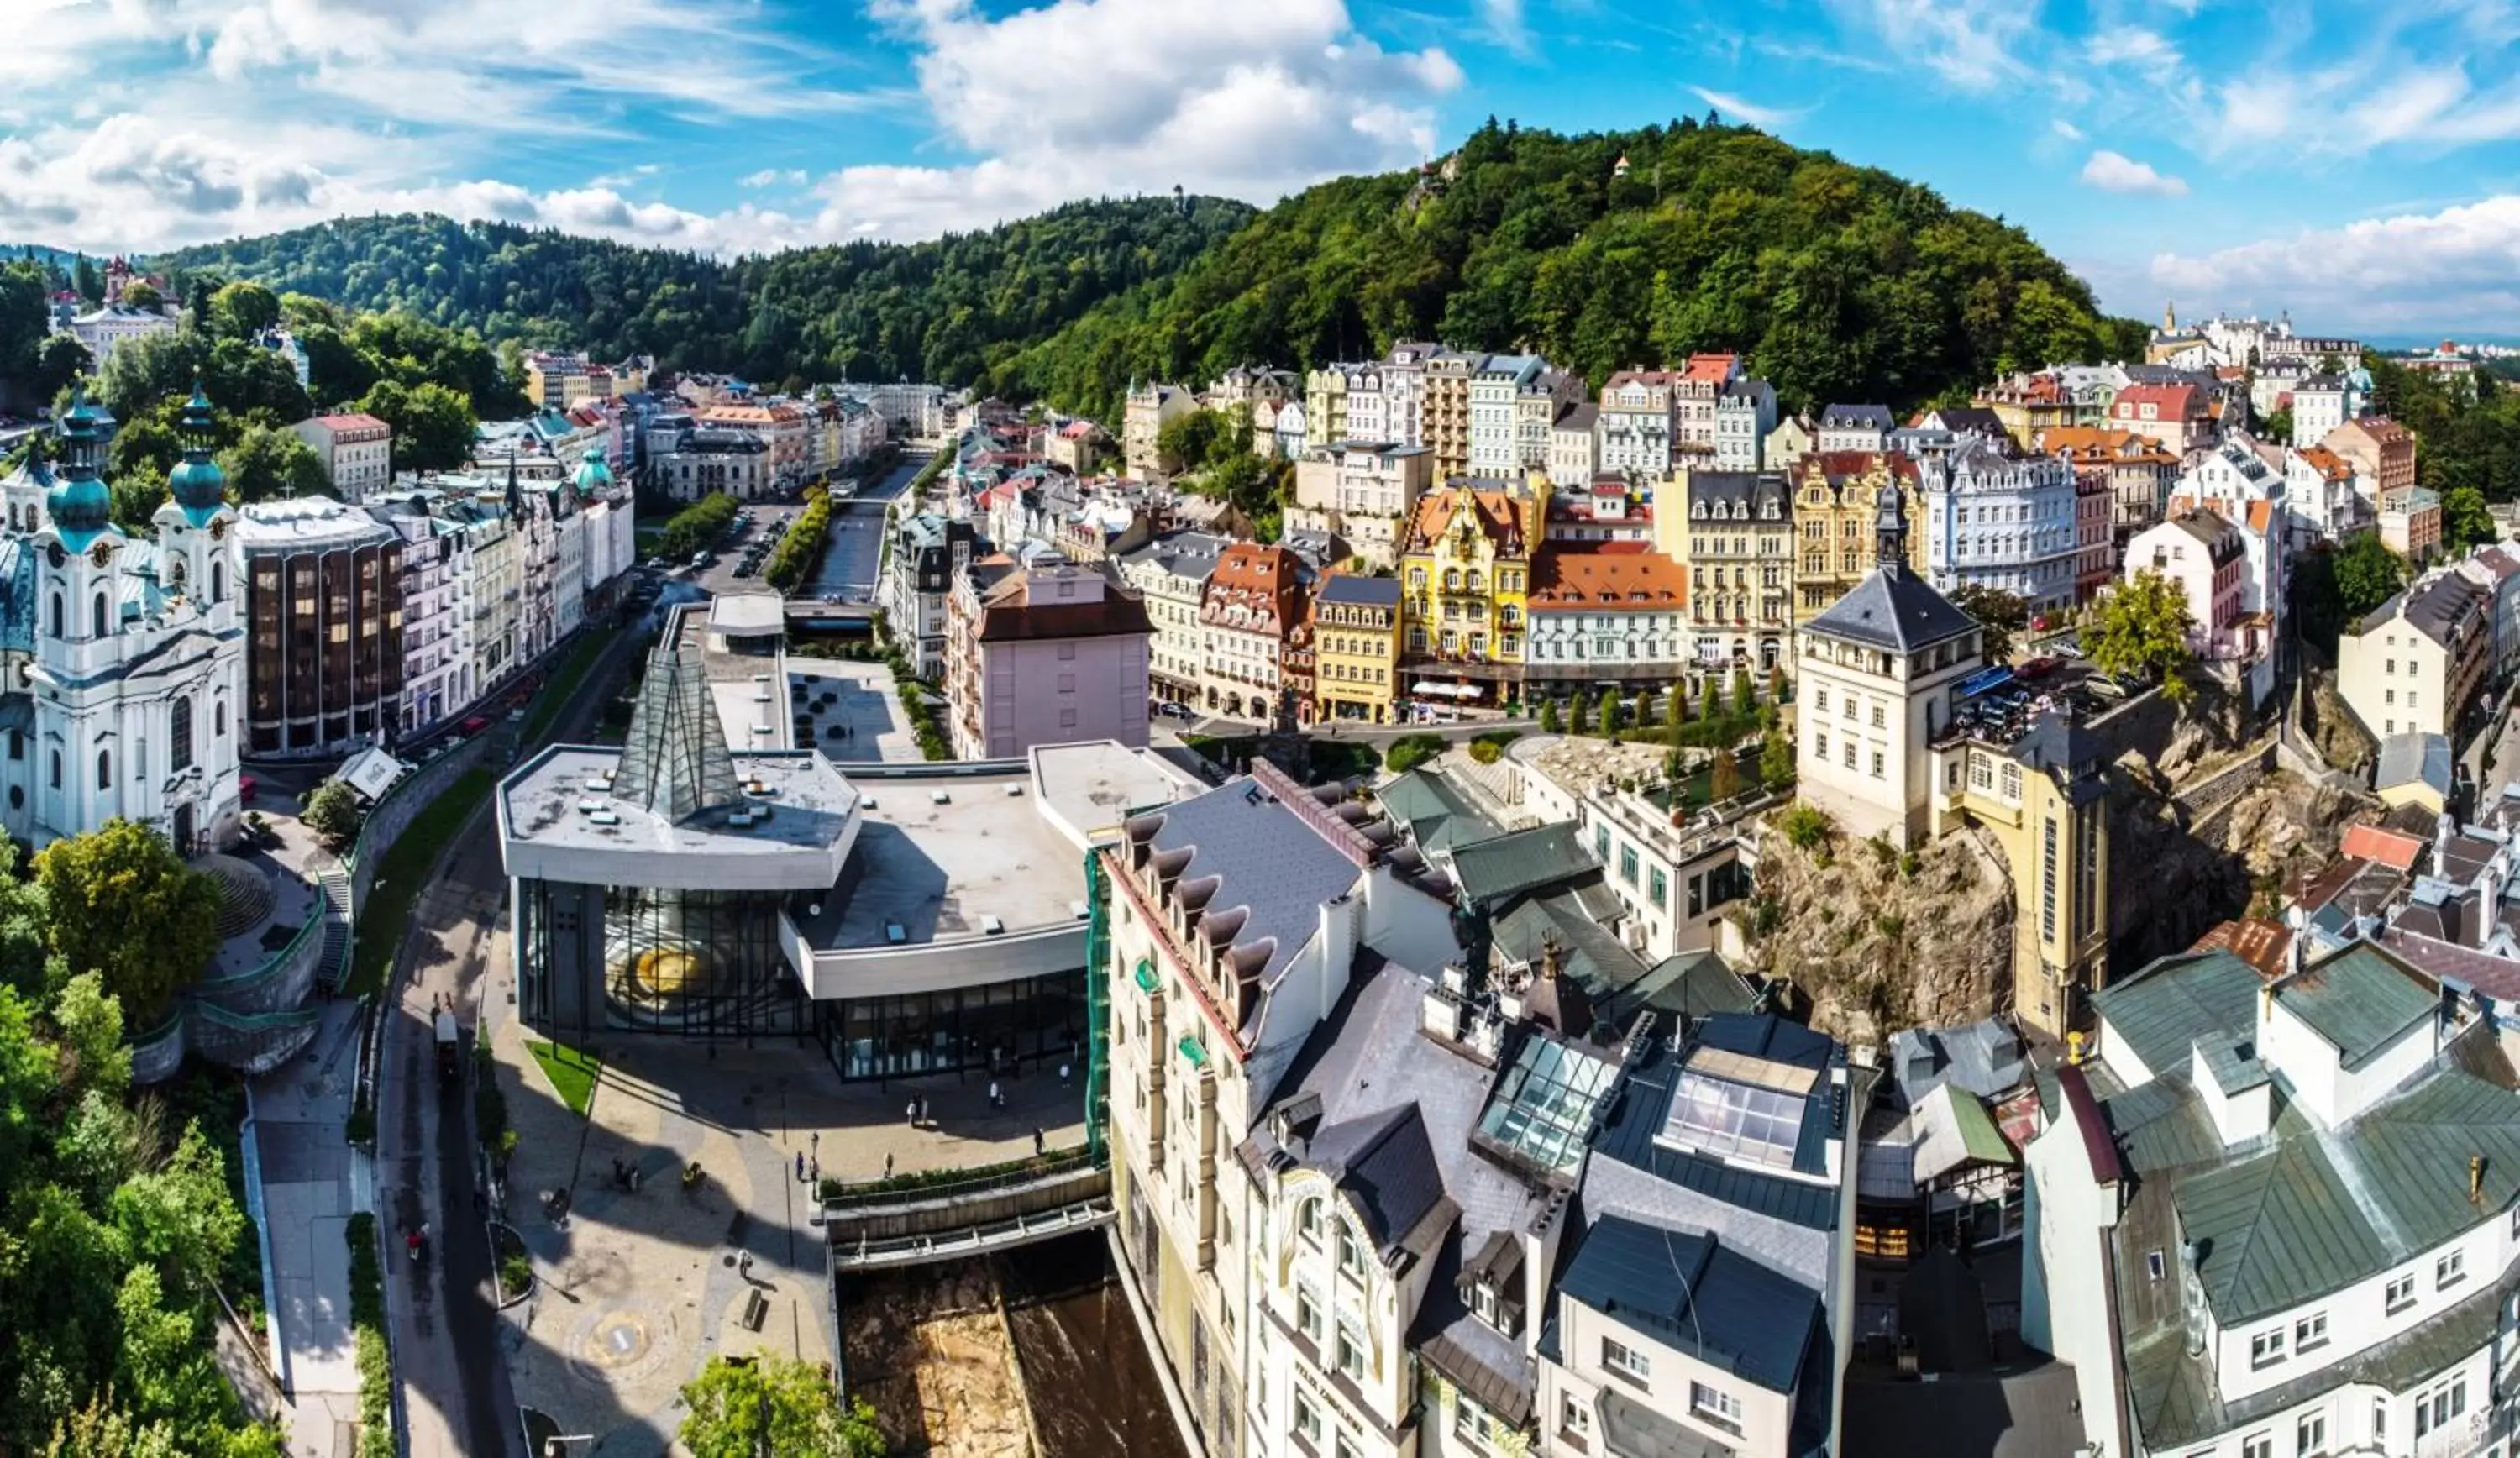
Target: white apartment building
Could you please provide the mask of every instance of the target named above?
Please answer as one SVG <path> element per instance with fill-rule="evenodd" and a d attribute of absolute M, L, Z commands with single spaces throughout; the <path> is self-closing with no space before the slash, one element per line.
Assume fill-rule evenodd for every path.
<path fill-rule="evenodd" d="M 1832 404 L 1823 411 L 1816 426 L 1816 449 L 1822 453 L 1854 452 L 1876 454 L 1888 449 L 1890 433 L 1899 427 L 1896 419 L 1886 406 L 1863 404 Z"/>
<path fill-rule="evenodd" d="M 1514 474 L 1552 468 L 1556 421 L 1584 399 L 1585 389 L 1582 376 L 1551 367 L 1521 387 L 1514 404 Z"/>
<path fill-rule="evenodd" d="M 2491 593 L 2458 573 L 2431 573 L 2339 635 L 2336 688 L 2368 732 L 2381 739 L 2403 733 L 2453 734 L 2494 661 Z"/>
<path fill-rule="evenodd" d="M 1677 371 L 1622 372 L 1610 376 L 1600 391 L 1596 419 L 1598 445 L 1595 453 L 1599 471 L 1632 473 L 1650 479 L 1659 479 L 1670 470 L 1679 425 L 1675 390 L 1681 378 Z"/>
<path fill-rule="evenodd" d="M 2010 456 L 1986 437 L 1965 437 L 1948 454 L 1926 456 L 1920 463 L 1918 496 L 1923 508 L 1927 576 L 1941 594 L 1971 585 L 2002 590 L 2023 598 L 2034 616 L 2069 611 L 2076 602 L 2079 561 L 2077 488 L 2070 461 L 2062 456 Z"/>
<path fill-rule="evenodd" d="M 1468 468 L 1473 475 L 1500 477 L 1517 475 L 1522 467 L 1523 452 L 1519 434 L 1520 400 L 1524 393 L 1550 372 L 1546 361 L 1531 355 L 1490 355 L 1472 372 L 1468 384 L 1469 432 Z"/>
<path fill-rule="evenodd" d="M 338 498 L 355 506 L 386 488 L 391 482 L 391 428 L 375 417 L 361 413 L 319 416 L 292 425 L 292 430 L 315 450 L 323 464 L 326 481 Z"/>
<path fill-rule="evenodd" d="M 469 705 L 473 697 L 460 584 L 470 576 L 469 537 L 430 511 L 432 492 L 382 498 L 371 505 L 372 513 L 401 536 L 403 687 L 400 732 L 406 737 L 433 728 Z"/>
<path fill-rule="evenodd" d="M 1433 455 L 1426 447 L 1360 438 L 1335 442 L 1296 463 L 1294 505 L 1307 509 L 1336 514 L 1334 528 L 1346 540 L 1352 552 L 1384 571 L 1396 568 L 1400 537 L 1418 501 L 1432 483 Z"/>
<path fill-rule="evenodd" d="M 1717 469 L 1754 471 L 1764 467 L 1764 444 L 1777 423 L 1778 407 L 1775 391 L 1767 381 L 1738 376 L 1724 385 L 1715 405 L 1715 458 Z"/>
<path fill-rule="evenodd" d="M 174 316 L 162 310 L 146 310 L 115 303 L 109 303 L 71 319 L 68 329 L 89 351 L 99 372 L 103 370 L 117 346 L 148 334 L 176 331 L 180 324 Z"/>
<path fill-rule="evenodd" d="M 2297 448 L 2317 444 L 2331 430 L 2362 415 L 2368 396 L 2367 377 L 2361 380 L 2345 376 L 2319 375 L 2307 376 L 2293 386 L 2291 393 L 2292 434 L 2290 444 Z M 2353 375 L 2362 376 L 2359 366 Z"/>
<path fill-rule="evenodd" d="M 2480 1001 L 2364 941 L 2306 962 L 2297 956 L 2272 976 L 2223 950 L 2168 956 L 2095 994 L 2097 1069 L 2059 1069 L 2056 1111 L 2025 1152 L 2039 1211 L 2031 1251 L 2047 1295 L 2023 1338 L 2074 1366 L 2086 1427 L 2104 1451 L 2159 1458 L 2272 1458 L 2303 1454 L 2506 1455 L 2514 1429 L 2511 1284 L 2520 1256 L 2520 1095 L 2479 1070 L 2501 1065 Z M 2173 1124 L 2193 1136 L 2163 1141 L 2135 1131 Z"/>
<path fill-rule="evenodd" d="M 1599 470 L 1598 406 L 1587 401 L 1569 407 L 1552 422 L 1549 432 L 1547 469 L 1552 487 L 1559 491 L 1586 490 Z"/>

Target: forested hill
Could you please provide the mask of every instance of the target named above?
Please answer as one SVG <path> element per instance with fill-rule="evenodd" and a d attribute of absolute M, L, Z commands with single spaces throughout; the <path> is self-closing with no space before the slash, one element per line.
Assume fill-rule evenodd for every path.
<path fill-rule="evenodd" d="M 735 370 L 762 379 L 922 377 L 1111 417 L 1132 377 L 1202 381 L 1236 362 L 1302 367 L 1376 354 L 1402 338 L 1538 352 L 1590 377 L 1709 350 L 1742 350 L 1793 410 L 1844 399 L 1909 406 L 1958 396 L 2002 371 L 2067 360 L 2138 357 L 2142 326 L 2101 316 L 2088 287 L 2015 226 L 1952 206 L 1931 190 L 1741 128 L 1687 121 L 1631 132 L 1572 137 L 1489 123 L 1435 170 L 1333 180 L 1256 213 L 1224 199 L 1087 201 L 985 232 L 911 245 L 856 243 L 732 260 L 631 247 L 545 231 L 414 216 L 366 218 L 153 258 L 155 266 L 214 271 L 372 309 L 402 307 L 433 321 L 612 357 L 643 349 L 675 366 Z"/>
<path fill-rule="evenodd" d="M 1105 299 L 1148 281 L 1168 278 L 1253 216 L 1249 206 L 1223 199 L 1082 201 L 990 230 L 913 244 L 855 243 L 729 260 L 496 223 L 465 224 L 432 214 L 347 218 L 292 232 L 151 255 L 153 269 L 247 279 L 369 310 L 396 310 L 533 346 L 579 348 L 608 359 L 648 351 L 671 367 L 733 371 L 776 383 L 786 377 L 976 381 L 1012 351 L 1037 342 Z"/>
<path fill-rule="evenodd" d="M 1338 179 L 1279 203 L 1163 286 L 1112 300 L 993 373 L 996 389 L 1104 415 L 1130 377 L 1198 380 L 1238 360 L 1301 366 L 1370 354 L 1403 338 L 1536 352 L 1599 383 L 1611 372 L 1706 351 L 1743 350 L 1791 411 L 1847 399 L 1905 407 L 1958 396 L 2002 370 L 2079 359 L 2141 358 L 2142 325 L 2102 317 L 2088 287 L 2015 226 L 1951 205 L 1931 190 L 1746 129 L 1685 121 L 1640 131 L 1573 137 L 1488 124 L 1436 173 Z"/>

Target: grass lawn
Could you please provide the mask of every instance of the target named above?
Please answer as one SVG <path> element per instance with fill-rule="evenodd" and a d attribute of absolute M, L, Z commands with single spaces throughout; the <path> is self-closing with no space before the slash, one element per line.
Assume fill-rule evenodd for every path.
<path fill-rule="evenodd" d="M 599 632 L 588 632 L 536 693 L 523 724 L 521 744 L 531 747 L 547 729 L 558 713 L 574 699 L 578 688 L 608 641 L 608 636 Z"/>
<path fill-rule="evenodd" d="M 357 924 L 351 973 L 343 991 L 352 996 L 379 992 L 431 865 L 449 840 L 485 800 L 496 780 L 490 769 L 475 768 L 459 776 L 446 792 L 421 811 L 384 854 Z"/>
<path fill-rule="evenodd" d="M 527 1047 L 560 1097 L 571 1110 L 582 1118 L 588 1114 L 596 1081 L 600 1074 L 601 1064 L 598 1058 L 553 1042 L 528 1039 Z"/>

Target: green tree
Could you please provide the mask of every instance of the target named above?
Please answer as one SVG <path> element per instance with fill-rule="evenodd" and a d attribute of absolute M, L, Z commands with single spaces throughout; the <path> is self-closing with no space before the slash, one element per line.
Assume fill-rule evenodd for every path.
<path fill-rule="evenodd" d="M 2331 564 L 2337 609 L 2346 623 L 2358 621 L 2382 605 L 2404 588 L 2410 572 L 2408 563 L 2372 534 L 2360 532 L 2332 553 Z"/>
<path fill-rule="evenodd" d="M 1615 741 L 1625 725 L 1626 711 L 1624 697 L 1615 691 L 1603 694 L 1600 705 L 1600 730 L 1602 735 Z"/>
<path fill-rule="evenodd" d="M 325 493 L 328 485 L 321 455 L 301 437 L 288 429 L 257 425 L 248 427 L 229 448 L 216 457 L 231 493 L 241 502 L 250 503 Z"/>
<path fill-rule="evenodd" d="M 133 281 L 125 286 L 118 300 L 124 307 L 147 312 L 157 312 L 163 308 L 163 295 L 155 287 L 144 281 Z"/>
<path fill-rule="evenodd" d="M 1679 742 L 1679 732 L 1687 719 L 1687 686 L 1685 678 L 1676 678 L 1665 696 L 1663 703 L 1663 722 L 1669 741 L 1676 747 Z"/>
<path fill-rule="evenodd" d="M 218 947 L 215 891 L 206 875 L 187 867 L 165 839 L 150 827 L 116 817 L 94 832 L 54 841 L 35 857 L 35 870 L 47 902 L 52 945 L 74 972 L 96 971 L 129 1016 L 144 1027 L 156 1024 L 179 990 L 193 982 Z M 97 763 L 73 766 L 71 773 L 96 774 L 107 782 L 130 767 L 113 765 L 109 751 L 100 751 Z"/>
<path fill-rule="evenodd" d="M 1196 408 L 1163 422 L 1157 434 L 1157 455 L 1174 469 L 1185 472 L 1203 470 L 1227 460 L 1231 421 L 1226 413 Z"/>
<path fill-rule="evenodd" d="M 861 1400 L 844 1408 L 833 1386 L 813 1365 L 765 1352 L 750 1359 L 712 1358 L 681 1392 L 687 1413 L 676 1436 L 697 1458 L 880 1458 L 887 1447 L 876 1424 L 873 1410 Z"/>
<path fill-rule="evenodd" d="M 1539 727 L 1543 732 L 1553 734 L 1560 732 L 1562 726 L 1557 702 L 1553 697 L 1543 701 L 1539 714 Z"/>
<path fill-rule="evenodd" d="M 1772 727 L 1764 733 L 1760 763 L 1760 773 L 1763 784 L 1771 791 L 1778 791 L 1790 784 L 1795 774 L 1795 752 L 1792 738 L 1779 727 Z"/>
<path fill-rule="evenodd" d="M 337 777 L 329 777 L 306 797 L 300 817 L 303 823 L 317 834 L 326 846 L 338 853 L 347 848 L 355 839 L 364 816 L 358 795 L 347 783 Z"/>
<path fill-rule="evenodd" d="M 93 261 L 82 254 L 76 258 L 72 272 L 73 288 L 85 302 L 92 306 L 103 303 L 105 281 Z"/>
<path fill-rule="evenodd" d="M 115 1222 L 135 1258 L 157 1262 L 168 1273 L 199 1277 L 212 1273 L 245 1232 L 246 1220 L 229 1190 L 222 1155 L 195 1122 L 187 1126 L 173 1153 L 158 1170 L 131 1176 L 114 1191 L 110 1204 Z"/>
<path fill-rule="evenodd" d="M 276 325 L 282 316 L 279 296 L 262 284 L 241 280 L 219 288 L 211 298 L 211 320 L 220 332 L 237 339 L 253 339 Z"/>
<path fill-rule="evenodd" d="M 1700 718 L 1707 720 L 1719 720 L 1729 717 L 1731 710 L 1723 679 L 1720 675 L 1710 673 L 1707 677 Z"/>
<path fill-rule="evenodd" d="M 1757 702 L 1755 684 L 1750 672 L 1746 667 L 1736 668 L 1732 676 L 1732 702 L 1736 709 L 1747 712 Z"/>
<path fill-rule="evenodd" d="M 2497 530 L 2481 489 L 2471 484 L 2450 488 L 2442 497 L 2442 532 L 2444 545 L 2450 553 L 2462 556 L 2476 547 L 2497 540 Z"/>
<path fill-rule="evenodd" d="M 2287 408 L 2278 408 L 2259 418 L 2254 433 L 2262 440 L 2278 444 L 2290 445 L 2294 432 L 2294 421 L 2291 410 Z"/>
<path fill-rule="evenodd" d="M 2008 662 L 2014 650 L 2016 637 L 2027 627 L 2029 616 L 2026 602 L 2020 596 L 2003 590 L 1973 583 L 1960 585 L 1950 595 L 1950 600 L 1980 624 L 1985 661 L 1993 665 Z"/>
<path fill-rule="evenodd" d="M 1591 697 L 1586 689 L 1579 687 L 1574 692 L 1570 700 L 1566 721 L 1566 732 L 1576 735 L 1583 735 L 1591 732 Z"/>
<path fill-rule="evenodd" d="M 142 533 L 149 531 L 154 513 L 168 498 L 167 472 L 154 462 L 143 462 L 117 476 L 109 487 L 112 518 L 125 532 Z"/>
<path fill-rule="evenodd" d="M 89 372 L 93 365 L 93 355 L 86 345 L 71 333 L 55 333 L 47 336 L 37 349 L 34 362 L 27 379 L 29 393 L 39 398 L 50 398 Z"/>
<path fill-rule="evenodd" d="M 131 1075 L 131 1050 L 123 1041 L 122 1004 L 106 990 L 102 975 L 91 971 L 71 978 L 54 1002 L 53 1021 L 59 1032 L 61 1060 L 59 1072 L 66 1089 L 99 1092 L 117 1098 L 129 1089 Z"/>
<path fill-rule="evenodd" d="M 2183 591 L 2162 575 L 2145 569 L 2132 581 L 2119 584 L 2102 596 L 2083 639 L 2093 665 L 2111 676 L 2156 681 L 2174 702 L 2182 700 L 2189 691 L 2181 671 L 2192 658 L 2186 638 L 2193 625 Z"/>
<path fill-rule="evenodd" d="M 477 437 L 477 420 L 469 398 L 440 383 L 425 382 L 407 386 L 389 378 L 377 383 L 361 402 L 360 409 L 393 427 L 392 458 L 394 470 L 453 470 L 469 463 Z"/>
<path fill-rule="evenodd" d="M 17 383 L 26 395 L 47 400 L 58 387 L 37 389 L 35 380 L 37 358 L 50 331 L 47 283 L 42 269 L 29 259 L 0 265 L 0 384 Z"/>
<path fill-rule="evenodd" d="M 1713 801 L 1719 803 L 1731 800 L 1741 793 L 1742 781 L 1736 753 L 1730 745 L 1718 749 L 1710 768 L 1710 796 Z"/>

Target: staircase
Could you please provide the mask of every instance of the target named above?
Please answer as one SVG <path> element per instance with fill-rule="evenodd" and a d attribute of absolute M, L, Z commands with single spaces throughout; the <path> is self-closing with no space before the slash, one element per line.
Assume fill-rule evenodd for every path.
<path fill-rule="evenodd" d="M 351 886 L 347 873 L 337 864 L 318 871 L 318 882 L 324 898 L 324 916 L 323 943 L 316 976 L 329 988 L 338 993 L 348 972 L 347 955 L 352 938 Z"/>

